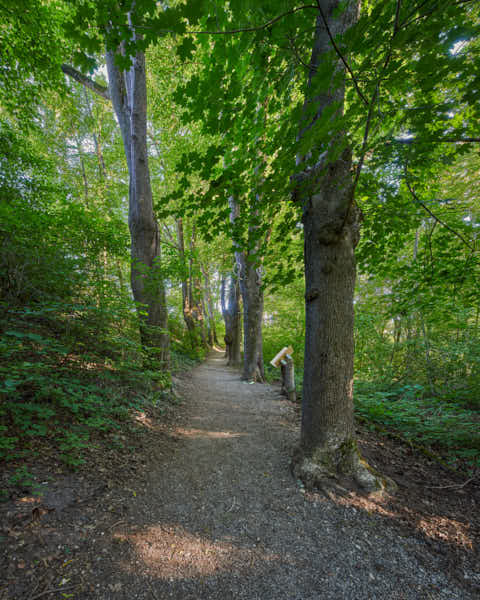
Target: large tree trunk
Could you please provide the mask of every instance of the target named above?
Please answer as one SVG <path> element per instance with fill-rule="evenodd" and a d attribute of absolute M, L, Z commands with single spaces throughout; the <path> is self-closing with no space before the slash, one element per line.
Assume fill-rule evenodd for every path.
<path fill-rule="evenodd" d="M 341 133 L 326 147 L 317 147 L 318 154 L 323 155 L 323 163 L 304 173 L 304 178 L 297 193 L 303 204 L 306 318 L 305 361 L 302 408 L 301 445 L 294 459 L 294 472 L 309 486 L 332 487 L 357 484 L 367 491 L 380 491 L 386 487 L 387 481 L 376 473 L 361 457 L 355 437 L 353 399 L 354 319 L 353 299 L 356 273 L 354 250 L 359 238 L 359 212 L 352 202 L 353 184 L 351 153 Z M 323 112 L 335 103 L 342 108 L 344 99 L 344 86 L 334 86 L 333 77 L 338 74 L 339 64 L 332 66 L 332 84 L 329 90 L 319 92 L 315 79 L 318 66 L 331 49 L 329 36 L 320 14 L 317 20 L 305 104 L 305 116 L 300 129 L 301 136 Z M 338 8 L 339 0 L 322 0 L 320 4 L 333 36 L 343 33 L 356 19 L 357 9 L 354 1 L 336 18 L 332 12 Z M 334 159 L 329 158 L 338 147 L 345 149 Z"/>
<path fill-rule="evenodd" d="M 225 337 L 227 364 L 230 366 L 238 366 L 241 362 L 241 353 L 240 349 L 241 343 L 241 316 L 239 302 L 240 292 L 238 280 L 232 273 L 226 277 L 223 275 L 221 283 L 221 302 L 222 314 L 225 324 Z"/>
<path fill-rule="evenodd" d="M 154 348 L 160 361 L 164 362 L 168 361 L 169 337 L 167 327 L 167 316 L 165 290 L 161 275 L 160 264 L 161 257 L 158 226 L 153 210 L 152 192 L 149 172 L 147 148 L 147 98 L 145 64 L 144 52 L 138 52 L 132 59 L 132 67 L 127 71 L 121 72 L 115 62 L 114 52 L 108 51 L 106 55 L 110 95 L 121 130 L 129 174 L 129 225 L 131 236 L 131 284 L 134 299 L 137 305 L 142 343 L 147 348 Z"/>

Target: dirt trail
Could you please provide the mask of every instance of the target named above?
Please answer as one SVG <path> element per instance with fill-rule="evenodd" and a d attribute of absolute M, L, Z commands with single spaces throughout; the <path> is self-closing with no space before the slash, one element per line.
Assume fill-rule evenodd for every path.
<path fill-rule="evenodd" d="M 147 454 L 137 456 L 137 472 L 111 483 L 106 475 L 106 489 L 51 516 L 64 526 L 57 533 L 45 517 L 38 532 L 40 542 L 47 547 L 51 538 L 59 558 L 52 560 L 46 573 L 53 573 L 52 566 L 58 560 L 55 575 L 41 583 L 42 597 L 52 598 L 97 599 L 199 600 L 215 599 L 304 600 L 422 599 L 475 598 L 471 585 L 479 582 L 470 565 L 455 565 L 456 579 L 451 578 L 452 545 L 446 544 L 435 550 L 414 527 L 401 531 L 389 517 L 393 514 L 384 507 L 384 516 L 372 512 L 367 504 L 337 501 L 304 490 L 291 476 L 288 460 L 299 433 L 294 409 L 273 386 L 243 383 L 236 371 L 226 367 L 222 353 L 216 352 L 203 364 L 181 379 L 177 389 L 184 399 L 183 422 L 151 448 Z M 30 591 L 6 598 L 38 597 Z"/>
<path fill-rule="evenodd" d="M 196 599 L 224 599 L 235 598 L 271 600 L 344 599 L 469 598 L 471 594 L 446 577 L 439 559 L 419 538 L 402 536 L 382 519 L 350 506 L 341 505 L 319 495 L 307 493 L 292 479 L 289 468 L 289 454 L 297 436 L 292 407 L 271 386 L 241 382 L 237 372 L 225 367 L 222 354 L 216 353 L 181 384 L 181 393 L 187 400 L 188 422 L 176 431 L 179 439 L 174 455 L 166 466 L 160 455 L 158 465 L 153 464 L 143 493 L 137 497 L 129 517 L 131 525 L 114 527 L 112 538 L 124 551 L 115 551 L 97 564 L 100 586 L 93 597 L 103 598 Z"/>

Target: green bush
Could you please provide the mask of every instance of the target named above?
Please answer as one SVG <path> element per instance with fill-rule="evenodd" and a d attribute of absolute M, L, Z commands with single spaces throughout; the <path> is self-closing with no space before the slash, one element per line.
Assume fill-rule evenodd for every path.
<path fill-rule="evenodd" d="M 366 421 L 392 429 L 401 435 L 405 440 L 436 448 L 452 462 L 459 458 L 463 459 L 472 467 L 480 467 L 480 417 L 476 412 L 457 404 L 451 403 L 448 399 L 429 396 L 428 392 L 421 384 L 395 384 L 390 386 L 372 383 L 357 382 L 355 386 L 355 412 Z"/>

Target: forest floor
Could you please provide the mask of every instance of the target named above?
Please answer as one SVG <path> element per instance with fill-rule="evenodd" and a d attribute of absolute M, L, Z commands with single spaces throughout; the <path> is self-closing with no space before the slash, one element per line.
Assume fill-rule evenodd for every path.
<path fill-rule="evenodd" d="M 402 443 L 359 429 L 358 433 L 363 452 L 374 466 L 397 481 L 400 489 L 394 496 L 375 501 L 354 493 L 340 498 L 307 491 L 291 477 L 289 458 L 298 437 L 298 407 L 287 402 L 273 386 L 241 382 L 237 371 L 227 368 L 221 352 L 214 352 L 206 362 L 174 382 L 183 403 L 165 412 L 137 413 L 134 417 L 144 426 L 135 453 L 113 453 L 95 457 L 79 472 L 68 474 L 47 464 L 37 467 L 37 477 L 44 487 L 42 495 L 20 494 L 1 505 L 0 598 L 17 600 L 56 599 L 220 599 L 303 600 L 326 599 L 416 599 L 478 598 L 480 591 L 479 552 L 480 526 L 479 520 L 480 490 L 478 482 L 448 471 Z"/>

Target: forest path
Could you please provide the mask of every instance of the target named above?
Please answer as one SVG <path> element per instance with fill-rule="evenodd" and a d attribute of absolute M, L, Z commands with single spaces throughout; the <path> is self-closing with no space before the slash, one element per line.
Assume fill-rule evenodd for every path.
<path fill-rule="evenodd" d="M 325 599 L 397 599 L 470 598 L 469 594 L 443 575 L 439 557 L 419 538 L 401 535 L 383 519 L 348 505 L 337 503 L 321 495 L 306 493 L 292 478 L 289 467 L 289 455 L 298 435 L 293 407 L 270 385 L 250 384 L 241 381 L 238 372 L 225 366 L 223 354 L 216 352 L 180 382 L 180 391 L 186 402 L 186 421 L 176 431 L 175 450 L 167 463 L 161 453 L 150 465 L 144 489 L 130 502 L 128 524 L 120 524 L 109 532 L 112 538 L 95 568 L 97 580 L 96 598 L 196 599 L 302 600 Z"/>

